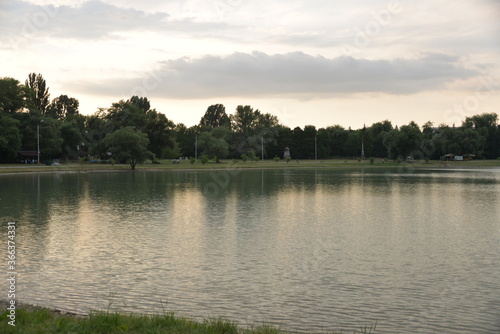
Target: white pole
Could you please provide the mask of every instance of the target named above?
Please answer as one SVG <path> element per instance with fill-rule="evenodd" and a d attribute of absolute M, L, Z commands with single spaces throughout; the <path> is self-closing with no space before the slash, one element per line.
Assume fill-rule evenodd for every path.
<path fill-rule="evenodd" d="M 37 164 L 40 164 L 40 156 L 39 139 L 39 124 L 37 124 Z"/>
<path fill-rule="evenodd" d="M 261 137 L 261 142 L 262 148 L 261 146 L 262 153 L 261 151 L 262 158 L 262 162 L 264 162 L 264 149 L 263 134 Z"/>
<path fill-rule="evenodd" d="M 199 159 L 197 157 L 197 134 L 199 133 L 196 133 L 195 136 L 195 160 Z"/>
<path fill-rule="evenodd" d="M 317 133 L 315 136 L 315 159 L 317 162 Z"/>

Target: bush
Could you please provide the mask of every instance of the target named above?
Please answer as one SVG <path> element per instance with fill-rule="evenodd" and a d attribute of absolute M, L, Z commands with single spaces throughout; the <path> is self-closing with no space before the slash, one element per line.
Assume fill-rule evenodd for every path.
<path fill-rule="evenodd" d="M 277 156 L 276 155 L 273 159 L 277 164 L 280 160 L 281 159 Z"/>
<path fill-rule="evenodd" d="M 287 156 L 285 160 L 286 160 L 286 163 L 288 163 L 293 159 L 289 156 Z"/>
<path fill-rule="evenodd" d="M 241 157 L 244 163 L 246 163 L 247 162 L 249 158 L 248 155 L 244 154 L 242 155 L 241 156 Z"/>
<path fill-rule="evenodd" d="M 375 158 L 374 157 L 370 157 L 369 160 L 371 165 L 373 165 L 375 161 Z"/>
<path fill-rule="evenodd" d="M 193 157 L 189 157 L 189 160 L 191 164 L 194 164 L 196 161 L 197 160 Z"/>
<path fill-rule="evenodd" d="M 209 161 L 209 157 L 205 154 L 201 156 L 200 159 L 203 165 L 204 165 Z"/>

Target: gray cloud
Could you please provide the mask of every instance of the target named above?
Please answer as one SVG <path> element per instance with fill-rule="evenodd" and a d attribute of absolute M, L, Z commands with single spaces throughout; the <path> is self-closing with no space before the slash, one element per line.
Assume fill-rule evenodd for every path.
<path fill-rule="evenodd" d="M 63 5 L 59 6 L 47 5 L 41 6 L 21 1 L 5 1 L 0 4 L 0 31 L 3 35 L 11 40 L 16 38 L 27 39 L 45 37 L 88 39 L 114 38 L 116 33 L 134 31 L 151 31 L 163 33 L 173 32 L 189 34 L 193 37 L 216 30 L 226 29 L 227 25 L 222 22 L 196 22 L 190 18 L 175 19 L 165 12 L 149 13 L 140 10 L 129 8 L 122 8 L 96 0 L 90 0 L 77 7 Z M 3 44 L 7 44 L 4 39 Z"/>
<path fill-rule="evenodd" d="M 427 54 L 415 59 L 372 60 L 347 57 L 327 58 L 320 56 L 313 56 L 300 52 L 270 55 L 262 52 L 248 53 L 235 53 L 224 57 L 208 56 L 194 59 L 183 58 L 161 62 L 158 69 L 139 78 L 126 80 L 116 79 L 104 82 L 97 86 L 93 84 L 80 87 L 95 94 L 102 93 L 124 95 L 138 95 L 184 99 L 257 96 L 264 97 L 289 97 L 302 99 L 372 92 L 394 94 L 411 94 L 426 91 L 445 89 L 447 85 L 457 80 L 470 78 L 479 74 L 478 72 L 461 66 L 458 57 L 439 54 Z"/>

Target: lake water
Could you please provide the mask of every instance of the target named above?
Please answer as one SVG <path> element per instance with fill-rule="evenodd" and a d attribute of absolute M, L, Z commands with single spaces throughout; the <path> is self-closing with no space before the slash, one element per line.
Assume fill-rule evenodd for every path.
<path fill-rule="evenodd" d="M 360 326 L 377 324 L 377 333 L 500 333 L 500 169 L 457 170 L 453 169 L 417 170 L 409 169 L 377 170 L 287 169 L 269 170 L 226 169 L 221 171 L 111 172 L 48 174 L 0 175 L 0 209 L 3 227 L 9 221 L 17 222 L 18 296 L 20 301 L 56 307 L 64 310 L 85 313 L 94 308 L 141 313 L 175 311 L 182 315 L 205 317 L 222 315 L 245 326 L 263 322 L 280 325 L 290 331 L 319 333 L 336 330 L 358 331 Z M 2 279 L 1 291 L 7 291 L 6 279 Z M 3 241 L 8 240 L 5 227 Z"/>

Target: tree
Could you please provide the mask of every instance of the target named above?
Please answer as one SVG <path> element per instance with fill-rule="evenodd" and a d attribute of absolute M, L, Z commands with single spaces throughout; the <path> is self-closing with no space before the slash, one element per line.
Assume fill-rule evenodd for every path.
<path fill-rule="evenodd" d="M 58 158 L 61 156 L 62 150 L 63 139 L 61 135 L 60 126 L 60 122 L 51 118 L 47 117 L 43 117 L 39 124 L 40 146 L 40 150 L 45 158 Z"/>
<path fill-rule="evenodd" d="M 25 104 L 24 98 L 25 98 L 27 92 L 24 86 L 22 86 L 18 80 L 11 78 L 0 78 L 0 113 L 2 110 L 9 113 L 13 113 L 23 108 Z"/>
<path fill-rule="evenodd" d="M 369 138 L 370 142 L 365 144 L 368 149 L 366 153 L 371 156 L 382 158 L 387 158 L 388 156 L 387 148 L 384 144 L 384 138 L 393 128 L 391 122 L 387 120 L 383 121 L 372 124 L 366 131 L 367 138 Z"/>
<path fill-rule="evenodd" d="M 262 114 L 259 110 L 255 110 L 250 106 L 241 106 L 241 105 L 236 108 L 236 112 L 230 118 L 233 131 L 232 145 L 233 156 L 237 156 L 250 150 L 261 151 L 262 146 L 262 140 L 264 140 L 264 145 L 275 145 L 278 132 L 279 121 L 276 116 L 269 114 Z"/>
<path fill-rule="evenodd" d="M 104 118 L 115 129 L 119 129 L 123 127 L 131 126 L 137 129 L 143 129 L 146 124 L 146 112 L 138 106 L 130 101 L 121 100 L 112 104 L 110 108 L 100 110 L 100 116 Z"/>
<path fill-rule="evenodd" d="M 220 162 L 218 158 L 223 158 L 227 157 L 228 153 L 228 143 L 225 141 L 229 134 L 229 129 L 223 126 L 216 128 L 209 132 L 205 132 L 201 133 L 198 139 L 199 147 L 205 155 L 216 158 L 216 162 Z"/>
<path fill-rule="evenodd" d="M 173 122 L 168 119 L 165 115 L 153 109 L 146 112 L 146 122 L 143 130 L 148 137 L 149 141 L 148 149 L 155 154 L 156 158 L 166 158 L 168 149 L 175 151 L 176 143 L 174 139 L 173 129 L 175 126 Z M 179 155 L 175 154 L 177 158 Z"/>
<path fill-rule="evenodd" d="M 135 170 L 137 163 L 140 163 L 147 159 L 153 159 L 153 153 L 147 150 L 149 140 L 146 134 L 131 127 L 124 127 L 109 134 L 108 133 L 104 139 L 104 143 L 115 159 L 122 162 L 128 162 L 130 165 L 132 170 Z"/>
<path fill-rule="evenodd" d="M 10 115 L 4 112 L 0 111 L 0 162 L 6 162 L 14 160 L 17 156 L 18 152 L 21 148 L 21 135 L 18 127 L 19 125 L 19 121 L 15 119 Z"/>
<path fill-rule="evenodd" d="M 229 117 L 226 113 L 224 105 L 220 104 L 216 104 L 208 107 L 204 115 L 200 121 L 200 126 L 206 126 L 212 128 L 223 126 L 230 126 L 230 121 Z"/>
<path fill-rule="evenodd" d="M 471 117 L 467 117 L 463 123 L 462 127 L 466 128 L 473 129 L 480 134 L 481 137 L 483 137 L 485 142 L 484 147 L 484 157 L 490 159 L 500 157 L 500 132 L 498 128 L 498 115 L 495 113 L 484 113 L 479 115 L 475 115 Z"/>
<path fill-rule="evenodd" d="M 71 98 L 66 95 L 61 95 L 53 100 L 48 107 L 47 111 L 47 115 L 57 119 L 70 118 L 73 116 L 78 114 L 79 102 L 76 98 Z"/>
<path fill-rule="evenodd" d="M 28 96 L 30 104 L 37 110 L 43 114 L 45 114 L 49 105 L 49 100 L 50 96 L 47 85 L 45 80 L 41 74 L 30 73 L 27 80 L 25 82 L 26 88 L 27 86 L 29 90 L 29 94 Z"/>
<path fill-rule="evenodd" d="M 63 140 L 62 147 L 62 151 L 66 154 L 66 158 L 73 159 L 78 159 L 79 155 L 80 147 L 83 141 L 83 136 L 81 131 L 76 121 L 72 120 L 73 121 L 66 121 L 62 122 L 60 129 L 61 137 Z"/>
<path fill-rule="evenodd" d="M 136 106 L 144 112 L 146 113 L 146 112 L 150 110 L 150 101 L 145 97 L 132 96 L 127 102 L 132 104 Z"/>

